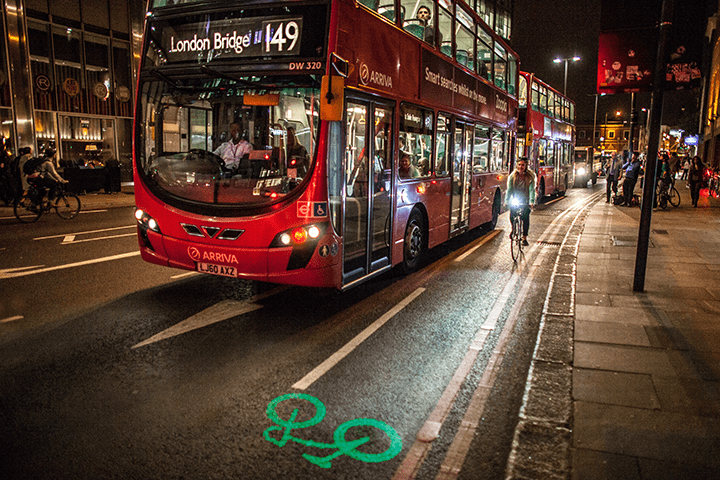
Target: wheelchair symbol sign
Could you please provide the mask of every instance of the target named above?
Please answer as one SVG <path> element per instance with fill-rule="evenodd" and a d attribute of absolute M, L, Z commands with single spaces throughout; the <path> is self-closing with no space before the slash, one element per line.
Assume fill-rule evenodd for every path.
<path fill-rule="evenodd" d="M 300 217 L 308 217 L 312 218 L 323 217 L 327 217 L 327 206 L 326 202 L 298 202 L 297 207 L 297 215 Z"/>

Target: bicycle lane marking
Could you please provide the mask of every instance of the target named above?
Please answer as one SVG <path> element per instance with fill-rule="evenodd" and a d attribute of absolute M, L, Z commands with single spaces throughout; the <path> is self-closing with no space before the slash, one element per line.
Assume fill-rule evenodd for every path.
<path fill-rule="evenodd" d="M 497 299 L 493 308 L 468 349 L 466 356 L 456 372 L 435 408 L 419 432 L 415 442 L 393 477 L 393 479 L 410 479 L 415 477 L 431 448 L 433 440 L 438 437 L 440 429 L 448 415 L 458 392 L 463 382 L 473 365 L 491 331 L 495 328 L 497 321 L 520 277 L 520 273 L 526 268 L 525 264 L 522 269 L 516 270 Z M 549 250 L 543 248 L 531 266 L 531 272 L 516 299 L 514 306 L 506 323 L 506 329 L 512 318 L 514 312 L 519 310 L 525 300 L 521 296 L 526 294 L 532 283 L 534 273 L 540 265 L 542 260 Z M 582 208 L 583 201 L 572 204 L 565 212 L 558 215 L 545 230 L 538 241 L 528 252 L 526 257 L 531 257 L 542 241 L 552 235 L 555 230 L 563 227 L 558 222 L 572 213 L 574 208 Z M 487 366 L 483 379 L 488 371 L 493 371 L 495 363 L 499 368 L 498 353 L 503 353 L 499 343 Z M 499 341 L 503 339 L 504 331 Z M 508 330 L 507 339 L 511 330 Z"/>
<path fill-rule="evenodd" d="M 348 355 L 365 340 L 414 300 L 416 298 L 425 291 L 425 287 L 420 287 L 413 292 L 365 329 L 340 349 L 291 387 L 300 390 L 305 390 L 326 373 L 335 365 Z"/>

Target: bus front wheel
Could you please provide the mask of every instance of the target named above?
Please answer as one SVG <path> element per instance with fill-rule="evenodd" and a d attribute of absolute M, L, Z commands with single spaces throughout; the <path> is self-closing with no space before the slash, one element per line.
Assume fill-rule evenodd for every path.
<path fill-rule="evenodd" d="M 420 263 L 421 258 L 425 249 L 424 220 L 422 214 L 415 209 L 411 214 L 407 224 L 404 238 L 403 259 L 402 267 L 406 273 L 410 273 L 416 270 Z"/>

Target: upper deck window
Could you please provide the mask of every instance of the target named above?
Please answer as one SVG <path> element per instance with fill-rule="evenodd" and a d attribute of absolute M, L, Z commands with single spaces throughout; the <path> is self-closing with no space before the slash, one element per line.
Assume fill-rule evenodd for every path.
<path fill-rule="evenodd" d="M 475 27 L 473 18 L 461 8 L 458 6 L 456 10 L 456 18 L 457 22 L 456 33 L 456 61 L 474 71 L 475 66 L 475 51 L 474 42 L 475 38 L 474 31 Z"/>

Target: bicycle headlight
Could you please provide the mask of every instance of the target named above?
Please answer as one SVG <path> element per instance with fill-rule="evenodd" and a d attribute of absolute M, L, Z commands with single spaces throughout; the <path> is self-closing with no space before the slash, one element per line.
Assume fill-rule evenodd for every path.
<path fill-rule="evenodd" d="M 584 175 L 586 172 L 585 168 L 581 167 L 577 169 L 577 174 L 580 175 Z"/>
<path fill-rule="evenodd" d="M 511 197 L 509 204 L 512 208 L 517 208 L 521 206 L 521 202 L 519 198 L 516 196 L 512 196 L 514 197 Z"/>

